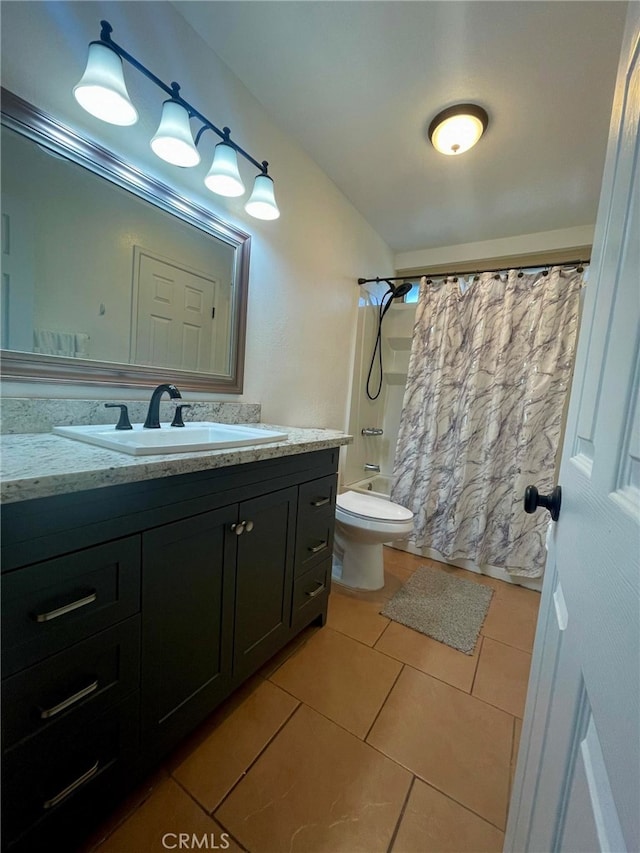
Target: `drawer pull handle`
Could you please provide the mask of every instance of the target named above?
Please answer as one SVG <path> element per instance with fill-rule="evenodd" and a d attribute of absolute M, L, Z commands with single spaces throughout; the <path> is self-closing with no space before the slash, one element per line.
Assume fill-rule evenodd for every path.
<path fill-rule="evenodd" d="M 318 582 L 318 587 L 314 590 L 305 594 L 310 598 L 314 598 L 318 595 L 325 590 L 325 584 L 322 582 Z"/>
<path fill-rule="evenodd" d="M 312 553 L 317 553 L 321 551 L 326 548 L 328 544 L 328 540 L 324 540 L 315 546 L 307 548 Z"/>
<path fill-rule="evenodd" d="M 53 707 L 45 709 L 41 709 L 40 714 L 41 719 L 48 719 L 55 716 L 97 690 L 98 686 L 98 681 L 97 679 L 74 694 Z"/>
<path fill-rule="evenodd" d="M 325 498 L 321 498 L 311 501 L 311 506 L 315 507 L 319 507 L 328 504 L 330 501 L 330 497 L 323 497 Z"/>
<path fill-rule="evenodd" d="M 54 807 L 63 801 L 76 790 L 87 782 L 96 775 L 99 765 L 99 760 L 96 760 L 95 764 L 68 786 L 61 791 L 56 795 L 50 799 L 46 800 L 43 804 L 43 809 L 49 809 Z"/>
<path fill-rule="evenodd" d="M 35 621 L 39 623 L 50 621 L 61 616 L 85 606 L 97 600 L 97 593 L 93 592 L 81 598 L 61 607 L 48 612 L 35 614 Z"/>

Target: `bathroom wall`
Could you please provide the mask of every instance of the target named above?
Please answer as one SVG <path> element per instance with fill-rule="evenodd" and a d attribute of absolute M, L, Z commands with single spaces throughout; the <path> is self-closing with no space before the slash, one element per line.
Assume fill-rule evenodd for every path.
<path fill-rule="evenodd" d="M 358 277 L 391 274 L 393 261 L 391 250 L 305 152 L 275 126 L 265 111 L 221 60 L 184 21 L 171 4 L 162 2 L 56 2 L 2 3 L 2 85 L 111 150 L 252 235 L 252 245 L 244 395 L 238 399 L 261 403 L 263 421 L 303 426 L 346 428 L 357 322 Z M 112 23 L 114 39 L 166 81 L 178 80 L 185 96 L 216 124 L 231 126 L 233 137 L 259 160 L 268 159 L 282 216 L 274 222 L 257 221 L 243 213 L 244 199 L 226 199 L 210 194 L 201 183 L 209 164 L 204 162 L 192 170 L 174 168 L 152 155 L 148 145 L 159 120 L 162 97 L 158 89 L 136 72 L 125 70 L 129 92 L 141 115 L 137 125 L 119 129 L 93 119 L 78 106 L 70 92 L 84 70 L 88 42 L 99 37 L 99 21 L 104 18 Z M 102 397 L 101 389 L 37 383 L 5 383 L 5 396 Z M 103 396 L 134 400 L 146 396 L 139 391 L 106 391 Z M 202 140 L 203 162 L 211 158 L 216 140 L 206 133 Z M 240 164 L 248 188 L 255 173 Z"/>
<path fill-rule="evenodd" d="M 397 253 L 395 257 L 396 270 L 423 269 L 449 264 L 457 265 L 489 259 L 503 259 L 506 267 L 508 258 L 521 258 L 520 263 L 527 263 L 521 259 L 531 256 L 543 255 L 542 259 L 535 256 L 533 262 L 544 261 L 544 256 L 552 252 L 557 253 L 592 246 L 595 224 L 527 234 L 478 242 Z M 570 260 L 587 259 L 574 255 L 563 259 Z"/>

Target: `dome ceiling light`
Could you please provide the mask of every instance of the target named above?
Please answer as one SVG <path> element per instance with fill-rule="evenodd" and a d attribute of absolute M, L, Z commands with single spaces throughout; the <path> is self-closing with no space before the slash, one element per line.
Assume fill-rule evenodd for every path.
<path fill-rule="evenodd" d="M 478 141 L 488 126 L 489 117 L 486 111 L 478 105 L 465 103 L 452 106 L 438 113 L 430 123 L 428 131 L 429 139 L 437 151 L 446 155 L 458 155 L 472 148 Z"/>
<path fill-rule="evenodd" d="M 244 194 L 245 188 L 239 172 L 237 158 L 238 154 L 260 171 L 255 179 L 252 193 L 245 206 L 247 213 L 259 219 L 272 220 L 278 218 L 280 213 L 275 200 L 273 179 L 268 175 L 268 161 L 259 162 L 230 138 L 230 130 L 227 126 L 220 130 L 200 112 L 181 96 L 179 83 L 166 84 L 111 39 L 112 26 L 106 21 L 101 21 L 100 41 L 90 42 L 88 60 L 85 72 L 73 91 L 75 98 L 84 109 L 96 117 L 108 123 L 124 126 L 134 124 L 138 118 L 137 110 L 130 101 L 123 74 L 123 60 L 139 71 L 170 97 L 164 102 L 159 126 L 150 144 L 155 154 L 168 163 L 185 168 L 197 166 L 201 159 L 197 146 L 203 133 L 208 130 L 213 131 L 222 141 L 216 146 L 213 161 L 204 181 L 208 189 L 215 193 L 229 197 Z M 192 118 L 201 125 L 194 140 L 191 128 Z"/>

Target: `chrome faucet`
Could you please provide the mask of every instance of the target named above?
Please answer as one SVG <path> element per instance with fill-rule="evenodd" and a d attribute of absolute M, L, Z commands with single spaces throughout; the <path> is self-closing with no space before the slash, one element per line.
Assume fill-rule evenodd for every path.
<path fill-rule="evenodd" d="M 159 411 L 161 398 L 166 391 L 172 399 L 177 399 L 181 398 L 181 394 L 175 385 L 164 383 L 157 386 L 154 390 L 152 394 L 146 419 L 144 424 L 144 428 L 160 428 Z"/>

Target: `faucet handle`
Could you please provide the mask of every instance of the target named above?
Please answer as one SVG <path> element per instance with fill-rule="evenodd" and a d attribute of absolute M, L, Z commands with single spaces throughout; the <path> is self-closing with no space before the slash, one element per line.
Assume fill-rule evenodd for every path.
<path fill-rule="evenodd" d="M 192 408 L 191 404 L 181 403 L 176 405 L 174 416 L 171 425 L 173 427 L 184 427 L 185 425 L 182 418 L 182 410 L 186 408 Z"/>
<path fill-rule="evenodd" d="M 129 420 L 127 404 L 119 404 L 105 403 L 104 408 L 120 408 L 120 416 L 117 424 L 115 428 L 117 430 L 132 430 L 133 428 Z"/>

